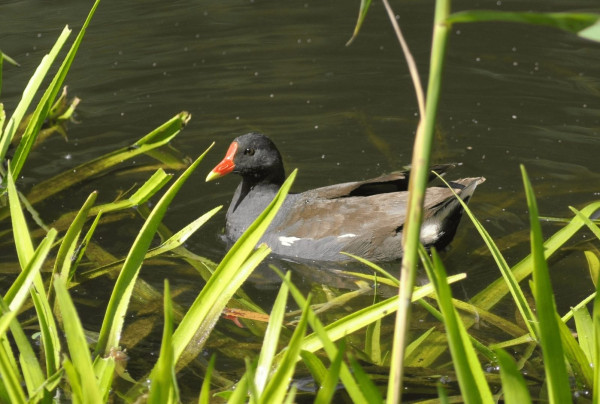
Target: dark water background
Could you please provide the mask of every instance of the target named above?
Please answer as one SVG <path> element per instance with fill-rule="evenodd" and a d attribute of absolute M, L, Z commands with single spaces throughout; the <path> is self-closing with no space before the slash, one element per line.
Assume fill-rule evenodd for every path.
<path fill-rule="evenodd" d="M 113 1 L 101 2 L 66 81 L 70 93 L 83 99 L 77 110 L 77 123 L 69 126 L 69 143 L 56 136 L 34 151 L 19 183 L 22 189 L 102 154 L 131 143 L 184 109 L 192 113 L 192 120 L 172 145 L 194 159 L 214 140 L 218 144 L 176 198 L 164 222 L 177 230 L 214 206 L 228 203 L 238 179 L 227 177 L 216 183 L 204 183 L 205 174 L 220 160 L 233 137 L 252 130 L 262 131 L 277 142 L 289 170 L 300 168 L 295 190 L 372 177 L 408 165 L 417 119 L 417 106 L 405 62 L 381 4 L 375 1 L 359 38 L 349 47 L 344 46 L 354 27 L 359 1 Z M 600 45 L 549 28 L 501 23 L 456 25 L 449 41 L 434 161 L 463 163 L 447 177 L 486 176 L 471 202 L 471 208 L 497 240 L 511 265 L 527 255 L 527 214 L 518 164 L 525 164 L 536 188 L 541 215 L 569 217 L 568 205 L 580 207 L 600 197 Z M 66 23 L 78 30 L 92 2 L 52 1 L 0 1 L 0 48 L 22 65 L 19 69 L 4 63 L 2 101 L 10 115 L 27 81 Z M 468 272 L 468 278 L 456 292 L 458 298 L 467 298 L 500 275 L 472 226 L 465 220 L 444 260 L 450 272 Z M 433 2 L 403 0 L 392 3 L 424 79 L 427 74 L 433 10 Z M 98 188 L 103 203 L 150 175 L 144 172 L 138 178 L 109 176 L 73 188 L 38 209 L 49 225 L 60 213 L 79 208 L 89 192 Z M 560 308 L 565 310 L 593 291 L 582 254 L 574 251 L 553 261 L 552 272 Z M 454 10 L 475 9 L 554 11 L 600 11 L 598 1 L 471 1 L 455 2 Z M 218 261 L 226 250 L 217 235 L 224 225 L 224 212 L 213 219 L 187 243 L 190 250 Z M 100 243 L 116 255 L 124 254 L 142 222 L 99 231 Z M 142 271 L 143 277 L 158 286 L 167 275 L 173 284 L 202 287 L 202 281 L 187 268 L 168 267 Z M 256 299 L 270 300 L 277 287 L 256 276 Z M 7 247 L 0 255 L 9 261 L 14 253 Z M 576 243 L 590 237 L 584 233 L 576 235 Z M 559 227 L 549 224 L 545 226 L 549 235 Z M 100 292 L 80 290 L 97 298 Z M 129 166 L 150 161 L 142 157 Z"/>

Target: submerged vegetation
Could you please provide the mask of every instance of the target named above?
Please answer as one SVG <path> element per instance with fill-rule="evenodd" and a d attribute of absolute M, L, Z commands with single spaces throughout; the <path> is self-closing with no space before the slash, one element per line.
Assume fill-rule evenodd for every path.
<path fill-rule="evenodd" d="M 187 250 L 183 243 L 221 208 L 214 208 L 174 234 L 161 223 L 170 203 L 209 150 L 188 165 L 163 147 L 178 135 L 192 116 L 184 111 L 133 143 L 41 182 L 23 194 L 16 183 L 32 148 L 49 134 L 63 133 L 62 122 L 70 117 L 79 101 L 68 102 L 62 85 L 99 1 L 95 5 L 37 105 L 31 105 L 72 30 L 65 28 L 32 77 L 21 100 L 8 120 L 0 103 L 0 173 L 2 177 L 0 221 L 7 226 L 0 233 L 0 242 L 14 244 L 18 258 L 16 278 L 1 294 L 0 341 L 0 401 L 10 403 L 68 401 L 84 403 L 114 401 L 176 402 L 197 395 L 199 402 L 293 402 L 303 394 L 317 402 L 331 402 L 335 395 L 346 395 L 354 402 L 397 402 L 405 384 L 411 399 L 438 397 L 441 401 L 494 402 L 524 403 L 539 399 L 563 403 L 578 395 L 600 403 L 600 298 L 595 292 L 567 313 L 558 313 L 551 288 L 546 260 L 586 227 L 600 240 L 600 229 L 594 219 L 600 209 L 600 201 L 575 211 L 572 219 L 546 240 L 542 238 L 534 195 L 526 171 L 522 169 L 531 224 L 531 254 L 511 268 L 482 224 L 464 207 L 497 264 L 502 276 L 467 302 L 453 298 L 449 284 L 464 280 L 465 274 L 447 276 L 437 251 L 426 252 L 418 243 L 420 216 L 418 202 L 427 176 L 448 26 L 455 23 L 495 20 L 543 24 L 566 29 L 588 39 L 600 40 L 600 17 L 588 14 L 554 14 L 467 12 L 449 15 L 449 2 L 438 0 L 427 97 L 420 93 L 421 119 L 414 150 L 411 217 L 406 244 L 401 281 L 380 267 L 355 257 L 374 271 L 374 275 L 352 274 L 359 289 L 334 296 L 323 288 L 328 301 L 321 304 L 317 291 L 305 297 L 286 274 L 273 267 L 282 279 L 281 288 L 268 315 L 241 289 L 246 279 L 269 254 L 269 246 L 257 244 L 292 185 L 297 172 L 292 173 L 268 207 L 217 265 Z M 78 212 L 64 212 L 49 230 L 36 215 L 36 205 L 92 177 L 106 175 L 112 167 L 143 153 L 158 161 L 159 166 L 143 185 L 113 203 L 96 204 L 97 192 L 91 193 Z M 168 255 L 187 262 L 206 283 L 189 308 L 173 303 L 168 281 L 160 291 L 139 277 L 143 263 Z M 125 322 L 138 305 L 154 310 L 158 306 L 164 314 L 160 354 L 153 367 L 133 376 L 128 373 L 125 348 L 132 347 L 146 336 L 138 324 Z M 99 330 L 85 330 L 75 304 L 72 289 L 81 283 L 96 282 L 99 277 L 109 278 L 112 290 Z M 124 258 L 114 257 L 92 238 L 97 229 L 110 225 L 134 209 L 145 221 Z M 227 357 L 236 345 L 246 369 L 234 379 L 216 370 L 219 357 Z M 375 296 L 372 304 L 350 314 L 328 316 L 327 310 L 366 293 Z M 491 309 L 509 294 L 518 311 L 518 319 L 500 318 Z M 403 343 L 408 331 L 408 301 L 414 301 L 412 317 L 424 320 L 425 329 L 411 330 L 411 343 Z M 586 250 L 591 280 L 597 286 L 600 261 L 597 250 Z M 180 382 L 182 373 L 201 372 L 202 385 L 199 391 Z M 417 259 L 424 266 L 431 283 L 413 289 Z M 208 361 L 201 355 L 211 335 L 219 334 L 220 343 L 210 348 L 217 353 Z M 319 386 L 315 393 L 300 388 L 298 375 L 308 375 Z M 400 295 L 380 300 L 377 288 L 400 288 Z M 472 326 L 478 321 L 498 330 L 494 338 Z M 259 347 L 245 347 L 232 336 L 263 341 Z M 366 15 L 371 1 L 362 1 L 357 31 Z M 234 320 L 226 325 L 227 334 L 214 326 L 221 317 Z M 520 284 L 531 275 L 531 300 Z M 398 310 L 398 320 L 394 327 L 383 319 Z M 288 304 L 299 307 L 299 312 L 285 313 Z M 183 170 L 175 179 L 164 170 Z M 11 60 L 0 52 L 0 79 L 3 60 Z M 146 201 L 156 199 L 151 210 Z M 570 331 L 573 320 L 576 336 Z"/>

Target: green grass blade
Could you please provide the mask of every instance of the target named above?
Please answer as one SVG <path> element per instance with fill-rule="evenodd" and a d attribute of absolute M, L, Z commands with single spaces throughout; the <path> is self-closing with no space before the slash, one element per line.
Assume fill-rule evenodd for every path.
<path fill-rule="evenodd" d="M 304 363 L 308 369 L 312 376 L 315 381 L 321 386 L 327 374 L 327 370 L 320 359 L 313 353 L 302 349 L 300 354 Z"/>
<path fill-rule="evenodd" d="M 37 319 L 40 327 L 41 339 L 45 360 L 46 376 L 49 377 L 57 372 L 59 368 L 61 348 L 60 339 L 58 333 L 58 328 L 48 301 L 45 295 L 41 295 L 34 291 L 31 294 L 37 315 Z"/>
<path fill-rule="evenodd" d="M 523 12 L 506 12 L 482 10 L 475 10 L 456 13 L 449 16 L 448 22 L 453 23 L 496 21 L 523 23 L 547 26 L 573 33 L 590 40 L 600 41 L 600 14 L 586 13 L 545 13 Z"/>
<path fill-rule="evenodd" d="M 83 392 L 84 388 L 81 381 L 79 376 L 72 362 L 66 357 L 63 361 L 63 366 L 68 382 L 71 392 L 71 396 L 70 398 L 74 404 L 82 404 L 86 403 L 86 399 Z"/>
<path fill-rule="evenodd" d="M 206 213 L 179 231 L 157 247 L 149 250 L 144 257 L 144 260 L 175 250 L 181 247 L 189 237 L 218 212 L 223 207 L 219 206 Z M 124 262 L 126 259 L 121 259 L 81 273 L 82 277 L 89 279 L 102 275 L 108 270 Z"/>
<path fill-rule="evenodd" d="M 302 340 L 305 334 L 307 327 L 310 308 L 310 301 L 311 297 L 309 295 L 303 307 L 303 312 L 300 320 L 279 362 L 275 371 L 267 384 L 261 397 L 261 402 L 270 403 L 282 402 L 284 399 L 294 372 L 296 364 L 300 357 L 300 353 L 302 345 Z"/>
<path fill-rule="evenodd" d="M 244 375 L 237 384 L 233 392 L 227 401 L 228 404 L 242 404 L 247 402 L 248 392 L 248 384 L 247 377 Z"/>
<path fill-rule="evenodd" d="M 521 165 L 521 169 L 530 216 L 531 236 L 531 246 L 533 261 L 533 276 L 534 294 L 539 322 L 539 337 L 543 355 L 547 386 L 550 403 L 567 403 L 572 402 L 561 337 L 556 307 L 554 299 L 546 260 L 544 254 L 543 237 L 538 218 L 538 210 L 534 192 L 524 167 Z"/>
<path fill-rule="evenodd" d="M 98 381 L 97 383 L 99 391 L 103 394 L 102 401 L 106 403 L 113 387 L 113 383 L 115 379 L 116 361 L 114 356 L 103 357 L 97 356 L 94 361 L 93 365 L 95 374 Z"/>
<path fill-rule="evenodd" d="M 287 283 L 283 282 L 278 293 L 269 317 L 269 321 L 258 360 L 256 369 L 254 382 L 259 396 L 263 393 L 271 368 L 276 351 L 278 346 L 280 333 L 283 323 L 288 295 L 288 288 Z M 291 280 L 291 272 L 286 273 L 286 279 Z"/>
<path fill-rule="evenodd" d="M 581 348 L 584 353 L 589 364 L 593 363 L 593 349 L 594 351 L 593 343 L 594 339 L 593 332 L 593 321 L 586 306 L 581 306 L 573 310 L 578 341 Z"/>
<path fill-rule="evenodd" d="M 326 376 L 318 391 L 317 395 L 314 402 L 316 404 L 326 404 L 330 403 L 336 391 L 340 375 L 342 361 L 344 357 L 346 349 L 345 348 L 345 341 L 342 339 L 338 347 L 338 351 L 335 357 L 333 358 Z"/>
<path fill-rule="evenodd" d="M 358 18 L 351 38 L 347 41 L 346 46 L 349 46 L 354 40 L 357 37 L 361 27 L 365 19 L 371 3 L 371 0 L 362 0 L 360 5 Z"/>
<path fill-rule="evenodd" d="M 571 211 L 573 211 L 579 219 L 583 221 L 585 225 L 589 228 L 596 237 L 600 240 L 600 227 L 599 227 L 591 220 L 582 213 L 582 212 L 578 210 L 573 207 L 569 207 Z"/>
<path fill-rule="evenodd" d="M 590 362 L 579 344 L 574 337 L 570 329 L 561 320 L 557 314 L 557 323 L 559 327 L 561 341 L 565 355 L 571 367 L 572 372 L 577 382 L 583 385 L 589 386 L 593 386 L 593 370 L 590 366 Z"/>
<path fill-rule="evenodd" d="M 54 264 L 53 275 L 59 273 L 61 278 L 67 285 L 72 277 L 71 265 L 73 262 L 73 256 L 76 249 L 79 236 L 87 218 L 90 210 L 95 202 L 98 193 L 95 191 L 90 194 L 82 207 L 77 214 L 64 236 L 58 251 Z"/>
<path fill-rule="evenodd" d="M 592 321 L 593 329 L 593 353 L 592 360 L 594 387 L 592 401 L 595 404 L 600 404 L 600 326 L 600 282 L 596 281 L 596 294 L 593 305 Z"/>
<path fill-rule="evenodd" d="M 22 403 L 26 403 L 26 397 L 22 387 L 19 375 L 11 364 L 11 361 L 4 345 L 0 346 L 0 374 L 6 393 L 10 399 L 10 403 L 17 404 Z"/>
<path fill-rule="evenodd" d="M 376 404 L 383 403 L 384 401 L 379 390 L 375 385 L 369 376 L 359 364 L 354 357 L 350 356 L 350 363 L 353 375 L 354 375 L 358 383 L 360 388 L 369 404 Z"/>
<path fill-rule="evenodd" d="M 388 272 L 378 265 L 367 260 L 361 257 L 348 253 L 343 252 L 342 254 L 346 255 L 366 265 L 372 269 L 376 272 L 382 275 L 387 279 L 392 282 L 392 285 L 399 286 L 399 279 L 394 276 Z"/>
<path fill-rule="evenodd" d="M 9 197 L 10 216 L 11 218 L 13 235 L 18 258 L 21 268 L 25 268 L 33 255 L 34 249 L 27 224 L 19 201 L 19 198 L 14 181 L 13 176 L 9 167 L 7 178 L 7 189 Z"/>
<path fill-rule="evenodd" d="M 462 206 L 463 210 L 469 217 L 475 227 L 486 244 L 500 271 L 503 277 L 517 307 L 532 338 L 537 339 L 537 334 L 534 325 L 538 322 L 520 286 L 518 281 L 513 274 L 500 250 L 490 235 L 485 228 L 472 212 L 466 203 L 462 200 L 445 180 L 445 179 L 436 173 L 439 179 L 450 189 L 454 196 Z"/>
<path fill-rule="evenodd" d="M 175 372 L 175 366 L 172 343 L 173 321 L 173 313 L 168 280 L 165 279 L 164 286 L 164 324 L 160 355 L 156 365 L 150 377 L 150 387 L 148 403 L 158 404 L 179 402 L 179 394 Z"/>
<path fill-rule="evenodd" d="M 17 312 L 29 294 L 30 285 L 33 283 L 34 277 L 38 275 L 43 265 L 57 235 L 56 231 L 53 228 L 44 239 L 40 243 L 38 247 L 33 253 L 30 260 L 13 283 L 5 294 L 4 299 L 10 311 Z M 0 326 L 0 335 L 7 329 Z"/>
<path fill-rule="evenodd" d="M 344 317 L 328 325 L 324 328 L 331 340 L 335 341 L 360 329 L 392 313 L 397 309 L 399 297 L 395 296 L 359 310 Z M 316 332 L 307 336 L 304 341 L 302 349 L 306 350 L 310 352 L 315 352 L 324 347 L 323 342 Z M 415 289 L 412 298 L 413 302 L 433 293 L 433 286 L 429 284 Z M 452 283 L 465 278 L 464 274 L 449 276 L 447 282 Z"/>
<path fill-rule="evenodd" d="M 336 357 L 338 350 L 336 346 L 329 335 L 329 333 L 315 314 L 313 310 L 309 308 L 307 318 L 311 328 L 314 330 L 313 340 L 318 339 L 318 343 L 313 343 L 313 352 L 318 349 L 323 348 L 331 360 Z M 367 402 L 363 394 L 346 364 L 342 362 L 340 374 L 340 378 L 353 402 Z M 294 299 L 297 303 L 299 307 L 306 307 L 306 300 L 301 293 L 292 282 L 288 282 L 280 271 L 276 267 L 271 267 L 281 278 L 287 284 Z M 300 349 L 310 351 L 312 350 L 305 348 L 307 344 L 307 338 L 305 338 Z M 281 360 L 281 354 L 276 357 L 276 360 Z M 395 298 L 390 299 L 395 301 Z"/>
<path fill-rule="evenodd" d="M 74 368 L 70 371 L 63 361 L 63 366 L 71 378 L 76 376 L 76 380 L 71 380 L 71 385 L 80 384 L 82 397 L 86 403 L 102 403 L 102 397 L 105 395 L 100 392 L 84 331 L 74 305 L 68 292 L 63 280 L 56 278 L 54 282 L 55 293 L 62 318 L 63 325 L 71 360 Z"/>
<path fill-rule="evenodd" d="M 220 314 L 230 298 L 244 281 L 261 259 L 265 257 L 269 252 L 268 248 L 261 248 L 255 252 L 252 260 L 247 259 L 273 219 L 288 193 L 296 175 L 295 170 L 283 184 L 278 193 L 269 205 L 227 253 L 184 317 L 174 333 L 173 339 L 176 359 L 180 357 L 188 344 L 195 336 L 200 327 L 204 329 L 203 338 L 207 338 Z"/>
<path fill-rule="evenodd" d="M 72 186 L 113 167 L 148 151 L 164 145 L 170 141 L 180 132 L 192 116 L 186 112 L 181 112 L 159 127 L 138 141 L 131 145 L 117 150 L 92 160 L 35 185 L 27 195 L 27 198 L 31 204 L 35 204 Z M 0 215 L 1 220 L 5 215 Z"/>
<path fill-rule="evenodd" d="M 525 381 L 512 357 L 502 349 L 495 350 L 495 351 L 500 367 L 500 374 L 502 382 L 502 388 L 505 404 L 531 404 L 531 398 Z"/>
<path fill-rule="evenodd" d="M 96 354 L 103 353 L 108 354 L 110 350 L 119 346 L 121 333 L 134 285 L 140 270 L 144 257 L 169 205 L 183 184 L 199 164 L 210 149 L 212 144 L 174 183 L 165 193 L 158 202 L 144 224 L 132 246 L 117 280 L 107 307 L 96 348 Z"/>
<path fill-rule="evenodd" d="M 202 226 L 216 214 L 223 206 L 219 206 L 214 208 L 183 228 L 157 247 L 149 251 L 145 258 L 150 258 L 173 250 L 183 245 L 187 240 L 191 236 Z"/>
<path fill-rule="evenodd" d="M 80 31 L 63 62 L 48 88 L 42 97 L 31 117 L 20 142 L 11 161 L 11 169 L 16 177 L 19 175 L 27 157 L 36 139 L 40 129 L 52 106 L 56 97 L 59 92 L 88 26 L 100 0 L 96 0 L 83 25 Z"/>
<path fill-rule="evenodd" d="M 494 403 L 493 398 L 474 349 L 470 342 L 466 329 L 459 317 L 453 304 L 451 291 L 446 279 L 446 273 L 443 265 L 436 251 L 432 248 L 432 264 L 425 266 L 430 279 L 435 286 L 439 305 L 443 316 L 448 342 L 461 392 L 466 403 Z"/>
<path fill-rule="evenodd" d="M 9 146 L 14 137 L 17 130 L 24 116 L 50 68 L 71 32 L 69 28 L 65 26 L 49 53 L 45 55 L 34 73 L 30 79 L 24 91 L 20 101 L 8 122 L 4 130 L 0 139 L 0 161 L 4 161 Z"/>
<path fill-rule="evenodd" d="M 590 273 L 591 278 L 595 286 L 600 273 L 600 259 L 598 255 L 595 251 L 584 251 L 585 258 L 588 264 L 588 269 Z"/>
<path fill-rule="evenodd" d="M 99 212 L 96 216 L 82 240 L 82 241 L 78 249 L 77 254 L 71 267 L 70 272 L 74 274 L 77 270 L 82 259 L 85 255 L 87 248 L 90 243 L 92 237 L 99 223 L 102 216 L 102 212 Z M 72 278 L 68 281 L 72 281 Z"/>
<path fill-rule="evenodd" d="M 210 360 L 203 380 L 198 402 L 198 404 L 210 404 L 210 400 L 211 398 L 210 394 L 211 386 L 211 379 L 215 364 L 215 360 L 216 356 L 213 354 Z"/>

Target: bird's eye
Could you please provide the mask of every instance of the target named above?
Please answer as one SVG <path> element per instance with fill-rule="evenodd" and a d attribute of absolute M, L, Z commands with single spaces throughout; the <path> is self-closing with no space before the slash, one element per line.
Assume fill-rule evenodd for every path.
<path fill-rule="evenodd" d="M 244 150 L 244 155 L 253 156 L 255 154 L 255 150 L 252 148 L 248 148 Z"/>

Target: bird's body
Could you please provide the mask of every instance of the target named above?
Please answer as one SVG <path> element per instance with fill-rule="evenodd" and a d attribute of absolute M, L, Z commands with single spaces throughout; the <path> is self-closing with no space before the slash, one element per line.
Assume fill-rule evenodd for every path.
<path fill-rule="evenodd" d="M 374 261 L 389 261 L 402 257 L 401 237 L 406 216 L 408 176 L 409 172 L 405 171 L 386 175 L 368 180 L 332 185 L 295 194 L 289 194 L 262 239 L 277 255 L 303 260 L 334 261 L 348 260 L 347 256 L 339 253 L 346 252 Z M 236 190 L 226 216 L 226 236 L 229 241 L 236 241 L 272 200 L 284 180 L 284 171 L 280 155 L 275 146 L 266 136 L 254 132 L 235 138 L 226 157 L 211 173 L 207 179 L 224 175 L 229 172 L 238 172 L 242 177 L 242 181 Z M 422 242 L 427 246 L 442 247 L 449 243 L 456 231 L 462 210 L 458 201 L 447 187 L 429 187 L 426 194 L 424 210 L 425 214 L 421 235 Z M 450 183 L 454 190 L 464 201 L 469 198 L 478 184 L 485 180 L 481 177 L 458 180 Z M 450 165 L 436 166 L 438 172 L 445 171 Z"/>

